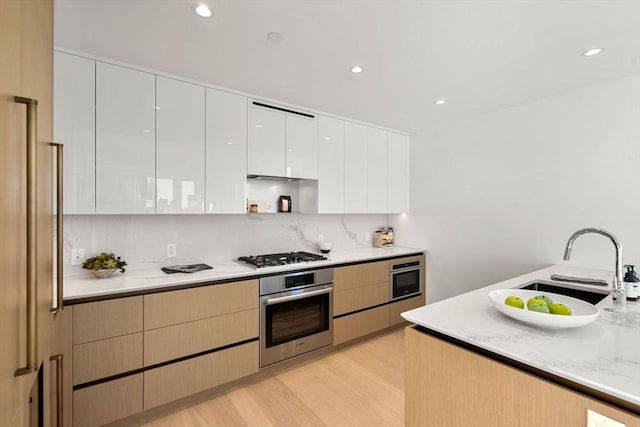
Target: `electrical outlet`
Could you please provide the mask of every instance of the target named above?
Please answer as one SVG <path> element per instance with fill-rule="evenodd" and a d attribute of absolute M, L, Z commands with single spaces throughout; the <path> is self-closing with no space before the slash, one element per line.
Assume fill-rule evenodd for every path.
<path fill-rule="evenodd" d="M 320 234 L 319 236 L 318 234 L 318 243 L 323 243 L 324 241 L 324 235 Z"/>
<path fill-rule="evenodd" d="M 84 250 L 85 249 L 72 249 L 71 254 L 71 265 L 81 265 L 85 259 Z"/>
<path fill-rule="evenodd" d="M 371 243 L 371 233 L 369 232 L 365 232 L 364 237 L 364 242 L 367 243 Z"/>
<path fill-rule="evenodd" d="M 177 244 L 175 243 L 168 243 L 167 246 L 167 258 L 175 258 L 177 255 Z"/>
<path fill-rule="evenodd" d="M 589 409 L 587 411 L 587 427 L 625 427 L 625 424 L 622 423 L 605 416 Z"/>

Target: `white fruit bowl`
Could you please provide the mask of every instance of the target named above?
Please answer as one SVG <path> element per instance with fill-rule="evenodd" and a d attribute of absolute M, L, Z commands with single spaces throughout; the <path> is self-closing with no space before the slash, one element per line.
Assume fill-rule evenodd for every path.
<path fill-rule="evenodd" d="M 510 289 L 492 290 L 488 295 L 491 302 L 498 311 L 510 317 L 523 322 L 547 328 L 572 328 L 586 325 L 594 321 L 600 313 L 599 309 L 593 305 L 584 301 L 574 298 L 558 294 L 538 291 L 534 290 Z M 569 306 L 572 310 L 572 316 L 543 313 L 527 310 L 526 305 L 527 300 L 539 295 L 545 295 L 551 298 L 554 303 L 561 303 Z M 507 305 L 504 302 L 508 296 L 515 296 L 521 298 L 525 304 L 525 308 L 521 309 Z"/>

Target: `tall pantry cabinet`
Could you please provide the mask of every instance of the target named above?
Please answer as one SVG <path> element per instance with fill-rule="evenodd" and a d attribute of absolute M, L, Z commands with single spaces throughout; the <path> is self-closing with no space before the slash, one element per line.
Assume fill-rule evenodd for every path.
<path fill-rule="evenodd" d="M 0 179 L 6 184 L 0 216 L 0 233 L 2 244 L 3 272 L 0 290 L 2 305 L 0 312 L 0 331 L 4 347 L 0 354 L 0 426 L 51 425 L 55 423 L 56 411 L 50 394 L 56 383 L 53 366 L 50 362 L 52 345 L 51 332 L 60 316 L 51 312 L 53 301 L 53 191 L 52 102 L 53 2 L 49 0 L 18 1 L 0 0 L 0 51 L 3 55 L 0 70 Z"/>

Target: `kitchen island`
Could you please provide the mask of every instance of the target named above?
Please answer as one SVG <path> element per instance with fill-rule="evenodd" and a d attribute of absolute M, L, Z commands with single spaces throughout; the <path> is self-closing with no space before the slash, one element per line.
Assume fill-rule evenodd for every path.
<path fill-rule="evenodd" d="M 631 426 L 640 426 L 640 302 L 628 302 L 624 311 L 610 312 L 602 309 L 611 305 L 611 297 L 607 297 L 595 306 L 601 309 L 599 317 L 588 325 L 570 329 L 547 329 L 522 323 L 500 313 L 491 304 L 487 294 L 492 290 L 516 288 L 533 281 L 548 281 L 552 274 L 611 280 L 612 272 L 564 266 L 553 266 L 404 313 L 403 318 L 417 325 L 407 328 L 406 425 L 490 426 L 587 425 L 587 408 Z M 593 285 L 581 285 L 582 289 L 599 288 Z"/>

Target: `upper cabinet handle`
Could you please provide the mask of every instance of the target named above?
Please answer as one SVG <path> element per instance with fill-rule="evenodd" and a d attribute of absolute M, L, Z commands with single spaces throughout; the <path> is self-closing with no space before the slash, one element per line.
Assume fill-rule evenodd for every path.
<path fill-rule="evenodd" d="M 37 299 L 37 273 L 36 262 L 37 258 L 36 235 L 36 171 L 37 167 L 36 160 L 37 128 L 37 100 L 16 96 L 13 101 L 26 105 L 26 127 L 27 181 L 26 196 L 27 202 L 27 218 L 26 231 L 27 237 L 26 248 L 27 262 L 26 293 L 27 337 L 26 342 L 27 366 L 16 369 L 15 376 L 25 375 L 37 371 L 37 325 L 36 321 Z"/>
<path fill-rule="evenodd" d="M 57 285 L 56 294 L 56 305 L 50 309 L 54 314 L 60 312 L 64 306 L 63 299 L 64 295 L 63 286 L 63 144 L 59 143 L 50 143 L 50 145 L 56 148 L 56 281 Z"/>

